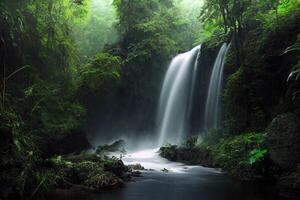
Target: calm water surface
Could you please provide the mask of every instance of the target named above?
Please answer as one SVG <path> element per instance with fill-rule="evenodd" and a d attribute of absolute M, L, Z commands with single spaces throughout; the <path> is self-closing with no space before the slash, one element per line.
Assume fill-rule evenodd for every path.
<path fill-rule="evenodd" d="M 48 199 L 63 200 L 138 200 L 275 200 L 272 196 L 268 195 L 263 186 L 241 184 L 233 181 L 223 173 L 218 170 L 196 166 L 186 166 L 182 164 L 169 162 L 159 157 L 151 151 L 150 151 L 134 154 L 123 159 L 126 164 L 140 161 L 144 166 L 156 168 L 156 171 L 149 171 L 143 172 L 142 177 L 136 178 L 121 188 L 100 193 L 78 192 L 60 192 L 52 195 Z M 171 171 L 167 173 L 160 172 L 158 169 L 164 168 L 171 169 Z"/>

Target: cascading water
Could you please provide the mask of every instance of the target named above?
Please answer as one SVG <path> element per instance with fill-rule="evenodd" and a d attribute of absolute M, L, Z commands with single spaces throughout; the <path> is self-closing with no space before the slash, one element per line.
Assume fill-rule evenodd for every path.
<path fill-rule="evenodd" d="M 195 85 L 197 76 L 198 62 L 199 59 L 201 55 L 201 47 L 202 45 L 199 46 L 199 51 L 198 51 L 194 66 L 192 77 L 192 82 L 190 92 L 189 98 L 188 109 L 187 117 L 190 117 L 191 115 L 192 110 L 193 106 L 194 95 Z"/>
<path fill-rule="evenodd" d="M 191 77 L 195 79 L 193 74 L 197 67 L 195 64 L 195 58 L 201 47 L 197 46 L 188 52 L 180 54 L 173 59 L 169 67 L 164 81 L 159 103 L 159 108 L 157 121 L 158 125 L 159 140 L 158 143 L 159 146 L 163 145 L 166 141 L 178 143 L 185 131 L 185 125 L 186 117 L 189 107 L 188 103 L 189 99 L 190 92 L 193 88 L 194 80 L 190 81 Z"/>
<path fill-rule="evenodd" d="M 224 43 L 221 48 L 215 61 L 211 75 L 210 80 L 208 91 L 205 108 L 204 127 L 204 131 L 207 131 L 211 129 L 215 129 L 219 128 L 220 112 L 220 105 L 221 93 L 223 77 L 224 66 L 225 58 L 230 46 L 230 44 Z"/>

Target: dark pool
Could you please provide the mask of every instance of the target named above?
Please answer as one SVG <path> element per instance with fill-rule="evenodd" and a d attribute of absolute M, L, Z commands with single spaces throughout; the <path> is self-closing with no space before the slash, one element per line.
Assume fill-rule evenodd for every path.
<path fill-rule="evenodd" d="M 273 200 L 275 199 L 264 186 L 237 183 L 228 178 L 224 173 L 216 172 L 216 171 L 201 167 L 197 167 L 190 169 L 185 173 L 173 173 L 151 172 L 147 172 L 143 173 L 143 177 L 137 178 L 133 181 L 126 184 L 123 188 L 104 192 L 99 194 L 86 192 L 58 192 L 52 195 L 47 199 L 64 200 L 70 199 L 75 200 Z"/>

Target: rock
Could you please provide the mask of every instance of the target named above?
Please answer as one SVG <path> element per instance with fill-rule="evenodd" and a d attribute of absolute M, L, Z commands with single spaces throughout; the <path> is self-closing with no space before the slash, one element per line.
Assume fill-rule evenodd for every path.
<path fill-rule="evenodd" d="M 134 177 L 141 177 L 141 174 L 143 174 L 139 171 L 134 171 L 130 174 Z"/>
<path fill-rule="evenodd" d="M 104 189 L 109 189 L 119 187 L 123 185 L 125 181 L 129 180 L 131 176 L 126 176 L 127 168 L 122 161 L 116 158 L 104 158 L 94 159 L 95 155 L 94 156 L 86 154 L 82 155 L 58 156 L 48 161 L 52 163 L 58 177 L 57 182 L 57 187 L 62 189 L 78 187 L 94 191 L 100 191 Z"/>
<path fill-rule="evenodd" d="M 283 169 L 287 169 L 295 167 L 298 162 L 300 162 L 300 137 L 299 130 L 300 132 L 299 124 L 299 120 L 294 114 L 290 113 L 286 113 L 278 116 L 271 122 L 267 129 L 267 133 L 266 144 L 270 154 L 271 159 Z"/>
<path fill-rule="evenodd" d="M 161 170 L 162 172 L 167 173 L 169 172 L 169 170 L 165 168 Z"/>
<path fill-rule="evenodd" d="M 300 195 L 300 165 L 298 165 L 298 167 L 291 172 L 287 174 L 282 176 L 279 178 L 277 188 L 278 186 L 279 195 L 286 198 L 293 200 L 295 199 L 295 200 L 299 199 Z"/>
<path fill-rule="evenodd" d="M 140 164 L 138 163 L 134 165 L 128 165 L 128 168 L 132 170 L 145 170 L 145 168 Z"/>
<path fill-rule="evenodd" d="M 123 160 L 115 159 L 117 158 L 112 158 L 112 160 L 108 162 L 105 162 L 104 165 L 104 169 L 105 171 L 109 171 L 113 173 L 117 176 L 120 177 L 124 177 L 125 173 L 127 170 L 127 168 L 122 161 Z"/>
<path fill-rule="evenodd" d="M 161 147 L 160 150 L 160 155 L 165 158 L 166 158 L 171 161 L 177 161 L 178 159 L 178 146 L 176 145 L 168 145 L 164 147 Z"/>
<path fill-rule="evenodd" d="M 213 158 L 210 151 L 204 149 L 196 148 L 191 149 L 183 147 L 179 147 L 176 145 L 167 145 L 169 146 L 161 147 L 160 150 L 160 156 L 161 156 L 171 161 L 182 162 L 193 164 L 198 164 L 207 167 L 218 167 L 217 163 Z"/>
<path fill-rule="evenodd" d="M 106 145 L 98 146 L 96 150 L 96 153 L 100 154 L 104 152 L 120 152 L 124 153 L 126 152 L 124 147 L 125 147 L 126 144 L 124 140 L 119 140 L 111 144 Z"/>

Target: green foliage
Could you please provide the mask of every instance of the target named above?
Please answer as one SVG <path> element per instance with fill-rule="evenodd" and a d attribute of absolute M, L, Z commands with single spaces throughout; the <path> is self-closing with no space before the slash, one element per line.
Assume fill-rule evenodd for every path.
<path fill-rule="evenodd" d="M 91 57 L 102 51 L 105 45 L 109 45 L 113 44 L 118 41 L 119 35 L 116 29 L 116 25 L 118 21 L 115 10 L 112 4 L 112 0 L 105 1 L 91 0 L 90 5 L 86 6 L 89 12 L 85 18 L 82 18 L 76 22 L 74 29 L 73 34 L 80 58 Z"/>
<path fill-rule="evenodd" d="M 287 47 L 295 43 L 297 35 L 299 34 L 299 28 L 297 21 L 299 21 L 300 13 L 298 1 L 293 3 L 289 1 L 287 9 L 283 12 L 278 12 L 278 22 L 275 14 L 271 12 L 276 6 L 272 8 L 268 7 L 265 11 L 251 17 L 245 19 L 246 25 L 244 29 L 243 38 L 244 42 L 243 47 L 243 58 L 238 66 L 236 61 L 237 57 L 236 52 L 230 52 L 230 56 L 227 60 L 227 65 L 229 73 L 224 93 L 225 126 L 227 134 L 239 134 L 242 132 L 260 131 L 264 130 L 273 117 L 278 113 L 288 112 L 296 109 L 299 101 L 292 101 L 297 93 L 299 86 L 295 81 L 289 85 L 285 84 L 289 73 L 295 69 L 294 67 L 299 59 L 296 52 L 283 54 Z M 278 5 L 283 7 L 283 4 Z M 274 15 L 275 17 L 268 17 Z"/>
<path fill-rule="evenodd" d="M 81 78 L 81 87 L 85 87 L 92 91 L 96 91 L 101 89 L 102 88 L 108 88 L 104 85 L 111 84 L 112 84 L 118 80 L 120 76 L 120 71 L 121 61 L 120 57 L 109 55 L 111 54 L 105 53 L 99 53 L 91 59 L 88 63 L 79 69 L 79 73 Z"/>
<path fill-rule="evenodd" d="M 108 96 L 115 93 L 120 85 L 121 73 L 121 58 L 107 53 L 99 53 L 93 57 L 83 66 L 79 67 L 78 72 L 79 76 L 77 85 L 78 85 L 77 97 L 81 103 L 85 106 L 89 114 L 96 112 L 95 107 L 98 107 L 106 98 Z"/>
<path fill-rule="evenodd" d="M 83 153 L 79 155 L 59 156 L 49 159 L 49 161 L 53 166 L 55 170 L 56 179 L 56 183 L 57 187 L 62 188 L 75 186 L 95 191 L 103 190 L 105 188 L 110 188 L 115 187 L 120 185 L 123 181 L 120 179 L 127 170 L 123 163 L 119 159 L 115 158 L 109 158 L 104 156 L 100 157 L 95 154 L 91 154 Z"/>
<path fill-rule="evenodd" d="M 163 157 L 170 159 L 172 161 L 177 161 L 178 157 L 177 159 L 177 153 L 178 147 L 179 146 L 175 145 L 168 144 L 160 148 L 160 155 Z"/>
<path fill-rule="evenodd" d="M 29 112 L 30 120 L 26 121 L 32 125 L 31 132 L 41 135 L 63 135 L 68 133 L 72 130 L 78 129 L 81 125 L 85 114 L 84 108 L 78 104 L 74 103 L 70 101 L 71 97 L 66 95 L 66 89 L 59 85 L 55 84 L 48 83 L 43 81 L 38 81 L 35 85 L 28 87 L 25 91 L 25 96 L 29 106 L 31 110 Z"/>
<path fill-rule="evenodd" d="M 267 165 L 265 165 L 265 161 L 267 158 L 267 149 L 264 148 L 265 135 L 260 133 L 247 133 L 238 136 L 226 138 L 219 144 L 214 153 L 215 157 L 218 161 L 228 172 L 242 180 L 256 179 L 257 178 L 259 179 L 264 177 L 266 174 Z"/>
<path fill-rule="evenodd" d="M 213 129 L 209 130 L 207 134 L 203 137 L 202 141 L 201 146 L 205 145 L 209 146 L 213 146 L 219 143 L 221 139 L 223 136 L 222 131 L 218 129 Z"/>
<path fill-rule="evenodd" d="M 198 137 L 192 136 L 187 138 L 186 138 L 183 144 L 182 145 L 183 147 L 188 149 L 192 149 L 196 147 L 198 141 Z"/>
<path fill-rule="evenodd" d="M 251 151 L 249 156 L 250 156 L 248 161 L 251 165 L 256 163 L 262 160 L 266 155 L 268 151 L 266 150 L 268 149 L 257 149 L 259 148 L 255 149 Z"/>
<path fill-rule="evenodd" d="M 5 196 L 0 198 L 37 198 L 52 186 L 55 178 L 52 172 L 42 169 L 41 146 L 48 142 L 48 137 L 59 138 L 81 127 L 85 111 L 73 98 L 77 88 L 73 81 L 72 69 L 75 65 L 76 57 L 75 45 L 71 33 L 71 29 L 77 18 L 85 15 L 84 6 L 87 2 L 83 0 L 81 5 L 70 0 L 30 1 L 17 0 L 13 1 L 4 0 L 0 2 L 0 21 L 1 25 L 0 44 L 1 48 L 0 52 L 1 98 L 0 112 L 1 118 L 1 135 L 5 144 L 2 149 L 4 161 L 1 165 L 1 180 L 6 183 L 1 187 L 1 191 L 6 191 Z"/>
<path fill-rule="evenodd" d="M 119 19 L 118 29 L 122 36 L 121 49 L 125 59 L 123 70 L 124 72 L 122 80 L 122 84 L 129 94 L 128 98 L 138 99 L 138 101 L 146 101 L 154 104 L 153 93 L 158 95 L 159 85 L 160 81 L 165 67 L 169 61 L 171 56 L 175 55 L 177 52 L 189 49 L 194 39 L 181 40 L 186 37 L 186 33 L 191 33 L 193 27 L 189 26 L 187 18 L 183 13 L 181 7 L 177 7 L 172 0 L 115 0 L 114 5 L 116 8 Z"/>
<path fill-rule="evenodd" d="M 296 80 L 298 80 L 300 76 L 300 59 L 297 64 L 293 67 L 293 70 L 290 74 L 288 78 L 288 81 L 293 78 Z M 298 34 L 297 41 L 291 46 L 286 49 L 284 53 L 285 54 L 287 53 L 296 51 L 300 56 L 299 51 L 300 53 L 300 34 Z"/>
<path fill-rule="evenodd" d="M 244 129 L 247 125 L 248 120 L 247 120 L 243 104 L 246 99 L 245 99 L 235 94 L 240 93 L 245 93 L 247 88 L 244 82 L 244 77 L 243 68 L 239 68 L 236 72 L 230 75 L 227 80 L 226 86 L 224 92 L 225 107 L 226 119 L 226 133 L 240 133 L 242 129 Z"/>

